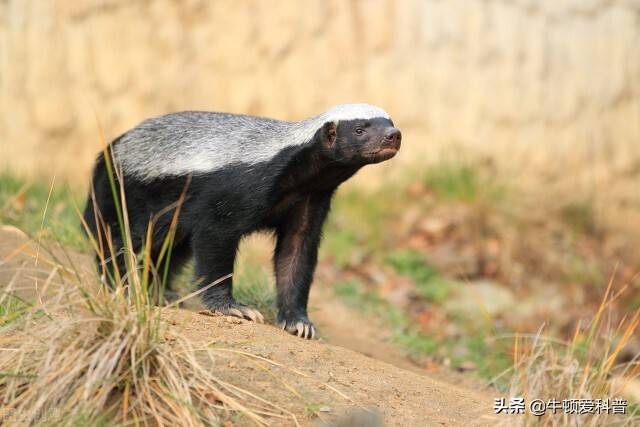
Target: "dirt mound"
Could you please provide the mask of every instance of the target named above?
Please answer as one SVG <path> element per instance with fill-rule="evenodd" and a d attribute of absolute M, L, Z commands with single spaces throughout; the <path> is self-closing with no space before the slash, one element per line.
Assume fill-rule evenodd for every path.
<path fill-rule="evenodd" d="M 329 419 L 358 407 L 378 410 L 382 415 L 385 425 L 411 426 L 426 425 L 489 425 L 493 419 L 491 399 L 473 392 L 431 379 L 368 357 L 353 351 L 318 341 L 304 341 L 268 325 L 255 324 L 234 318 L 206 316 L 183 310 L 174 310 L 167 315 L 172 324 L 197 342 L 229 349 L 229 361 L 211 368 L 219 370 L 218 375 L 227 381 L 251 391 L 298 415 L 298 421 L 312 421 L 315 411 Z"/>
<path fill-rule="evenodd" d="M 165 312 L 170 328 L 176 329 L 196 343 L 220 349 L 220 360 L 210 367 L 222 380 L 248 391 L 279 406 L 290 413 L 290 418 L 273 419 L 273 425 L 314 424 L 338 420 L 359 410 L 366 414 L 370 410 L 379 413 L 385 425 L 411 426 L 424 425 L 484 425 L 495 424 L 496 420 L 492 413 L 492 397 L 433 379 L 331 344 L 325 341 L 306 341 L 290 335 L 270 325 L 256 324 L 230 317 L 202 315 L 191 311 L 175 309 Z M 0 285 L 15 288 L 33 283 L 33 276 L 41 276 L 44 281 L 50 272 L 49 258 L 56 254 L 40 253 L 37 269 L 33 269 L 33 253 L 39 249 L 16 229 L 0 228 Z M 58 254 L 80 270 L 91 269 L 91 257 L 75 254 L 69 256 Z M 34 297 L 27 289 L 20 292 L 24 298 Z M 347 337 L 339 336 L 335 342 L 345 342 Z M 246 424 L 240 419 L 237 424 Z M 340 425 L 354 425 L 349 422 Z M 367 334 L 373 331 L 360 331 Z"/>

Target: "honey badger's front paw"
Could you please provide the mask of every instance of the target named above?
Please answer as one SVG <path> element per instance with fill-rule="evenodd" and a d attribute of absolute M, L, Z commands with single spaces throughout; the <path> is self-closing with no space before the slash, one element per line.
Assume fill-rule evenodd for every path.
<path fill-rule="evenodd" d="M 294 335 L 307 339 L 315 339 L 315 327 L 305 314 L 292 314 L 290 315 L 279 315 L 277 324 L 281 329 L 285 330 Z"/>
<path fill-rule="evenodd" d="M 262 314 L 259 311 L 233 300 L 222 303 L 217 303 L 207 304 L 209 311 L 216 312 L 225 315 L 238 317 L 242 319 L 246 319 L 258 323 L 264 323 L 264 319 Z"/>

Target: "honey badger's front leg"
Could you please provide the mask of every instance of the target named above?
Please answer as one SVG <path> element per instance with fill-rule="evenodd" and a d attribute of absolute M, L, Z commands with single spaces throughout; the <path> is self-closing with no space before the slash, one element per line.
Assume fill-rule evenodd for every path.
<path fill-rule="evenodd" d="M 279 313 L 277 320 L 280 327 L 295 335 L 305 338 L 311 339 L 315 337 L 315 327 L 308 318 L 307 307 L 309 292 L 316 264 L 323 223 L 329 210 L 332 192 L 310 195 L 296 203 L 285 216 L 282 222 L 277 229 L 277 241 L 274 259 Z"/>

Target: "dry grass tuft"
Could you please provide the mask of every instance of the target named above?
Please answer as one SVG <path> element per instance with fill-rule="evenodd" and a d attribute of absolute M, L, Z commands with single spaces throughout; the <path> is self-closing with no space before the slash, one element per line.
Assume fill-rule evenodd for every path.
<path fill-rule="evenodd" d="M 542 329 L 533 336 L 515 336 L 514 363 L 508 396 L 525 398 L 527 405 L 534 399 L 540 399 L 547 404 L 551 399 L 559 402 L 555 412 L 547 406 L 545 416 L 532 415 L 527 407 L 525 416 L 508 416 L 508 424 L 531 425 L 552 425 L 563 426 L 586 425 L 596 426 L 605 425 L 637 425 L 640 421 L 640 409 L 638 397 L 630 394 L 628 390 L 640 380 L 640 355 L 636 355 L 632 360 L 620 361 L 620 354 L 640 327 L 640 309 L 615 324 L 611 321 L 613 304 L 625 292 L 626 286 L 615 295 L 611 294 L 613 278 L 609 283 L 604 297 L 594 317 L 584 328 L 578 323 L 573 338 L 567 342 L 543 337 Z M 597 405 L 591 410 L 588 402 L 582 414 L 576 406 L 576 412 L 566 414 L 561 402 L 566 399 L 575 400 L 604 401 L 599 410 Z M 625 414 L 613 411 L 613 406 L 622 407 L 614 402 L 617 398 L 627 401 Z"/>
<path fill-rule="evenodd" d="M 121 292 L 104 292 L 86 288 L 67 280 L 48 284 L 60 290 L 55 295 L 10 317 L 0 329 L 0 398 L 5 419 L 26 424 L 72 424 L 80 422 L 92 425 L 100 422 L 137 423 L 160 425 L 217 425 L 239 414 L 259 425 L 267 424 L 266 417 L 293 418 L 291 413 L 249 392 L 217 378 L 210 368 L 220 361 L 221 349 L 199 347 L 167 325 L 162 316 L 163 309 L 149 304 L 138 308 Z M 70 303 L 69 295 L 83 295 Z"/>

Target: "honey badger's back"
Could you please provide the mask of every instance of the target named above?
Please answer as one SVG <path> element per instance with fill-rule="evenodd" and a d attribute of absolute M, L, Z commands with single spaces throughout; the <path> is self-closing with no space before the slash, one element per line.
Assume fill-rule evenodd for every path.
<path fill-rule="evenodd" d="M 145 182 L 160 177 L 204 173 L 213 171 L 234 163 L 245 163 L 254 164 L 269 159 L 291 142 L 288 138 L 282 136 L 288 134 L 295 124 L 287 122 L 250 116 L 221 113 L 188 111 L 170 114 L 146 120 L 119 138 L 113 145 L 116 158 L 126 175 L 132 175 Z"/>

